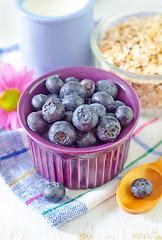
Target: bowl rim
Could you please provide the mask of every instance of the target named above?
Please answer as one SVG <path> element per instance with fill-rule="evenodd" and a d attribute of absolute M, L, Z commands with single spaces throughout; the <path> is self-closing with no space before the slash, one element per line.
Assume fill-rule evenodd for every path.
<path fill-rule="evenodd" d="M 153 75 L 141 74 L 128 71 L 126 71 L 107 61 L 102 55 L 100 51 L 98 46 L 97 41 L 98 34 L 101 28 L 104 24 L 110 24 L 114 22 L 115 21 L 119 20 L 124 17 L 132 17 L 136 15 L 143 14 L 148 14 L 145 16 L 149 16 L 149 13 L 153 15 L 157 14 L 161 14 L 162 16 L 162 10 L 158 9 L 152 9 L 154 10 L 149 10 L 133 11 L 129 11 L 123 12 L 114 16 L 110 17 L 106 17 L 104 18 L 100 21 L 99 22 L 94 29 L 91 35 L 90 44 L 91 42 L 91 48 L 94 55 L 97 59 L 99 61 L 106 67 L 108 66 L 110 69 L 110 71 L 113 70 L 113 72 L 118 73 L 129 78 L 135 79 L 146 80 L 155 80 L 157 81 L 162 80 L 162 75 Z"/>
<path fill-rule="evenodd" d="M 27 135 L 36 142 L 40 145 L 47 149 L 58 152 L 58 153 L 73 154 L 81 154 L 94 153 L 106 150 L 109 150 L 116 147 L 121 144 L 128 138 L 135 128 L 139 120 L 140 116 L 140 104 L 137 95 L 134 90 L 127 82 L 116 75 L 114 74 L 98 68 L 89 66 L 75 66 L 71 67 L 68 67 L 57 69 L 53 71 L 47 73 L 41 76 L 28 85 L 21 95 L 18 104 L 17 112 L 18 114 L 18 118 L 21 126 Z M 57 145 L 41 137 L 41 136 L 34 132 L 26 125 L 24 123 L 25 120 L 21 110 L 22 104 L 23 102 L 26 98 L 26 94 L 30 94 L 32 90 L 36 88 L 41 82 L 45 81 L 47 77 L 53 74 L 57 74 L 63 72 L 61 71 L 65 72 L 67 70 L 80 70 L 84 72 L 88 71 L 93 72 L 93 71 L 98 73 L 99 74 L 104 72 L 106 74 L 110 75 L 119 80 L 123 87 L 127 86 L 131 92 L 131 96 L 135 97 L 136 105 L 136 110 L 137 114 L 134 121 L 130 129 L 124 136 L 122 139 L 118 139 L 113 142 L 110 142 L 100 145 L 94 147 L 80 148 L 65 147 L 60 145 Z"/>

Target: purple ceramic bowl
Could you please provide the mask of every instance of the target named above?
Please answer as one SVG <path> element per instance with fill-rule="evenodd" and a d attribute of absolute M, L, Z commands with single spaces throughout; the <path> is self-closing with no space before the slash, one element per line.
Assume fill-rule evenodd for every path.
<path fill-rule="evenodd" d="M 77 67 L 70 67 L 56 70 L 45 75 L 32 82 L 23 93 L 20 98 L 18 106 L 18 115 L 20 123 L 27 135 L 29 143 L 29 148 L 32 159 L 37 170 L 40 175 L 50 181 L 56 181 L 60 182 L 66 187 L 74 189 L 84 189 L 93 188 L 101 185 L 113 179 L 122 169 L 126 160 L 129 148 L 132 133 L 138 122 L 140 114 L 140 109 L 138 97 L 131 86 L 123 80 L 115 75 L 106 71 L 92 67 L 82 66 Z M 56 145 L 40 136 L 28 128 L 26 119 L 28 115 L 32 110 L 31 101 L 33 96 L 39 93 L 47 93 L 45 86 L 45 79 L 52 74 L 59 74 L 62 79 L 64 79 L 69 76 L 74 76 L 80 79 L 87 78 L 91 79 L 95 82 L 102 79 L 106 79 L 110 80 L 116 84 L 119 90 L 118 99 L 122 101 L 133 109 L 134 114 L 134 118 L 131 123 L 127 127 L 123 129 L 116 141 L 103 144 L 98 146 L 86 148 L 73 148 Z"/>

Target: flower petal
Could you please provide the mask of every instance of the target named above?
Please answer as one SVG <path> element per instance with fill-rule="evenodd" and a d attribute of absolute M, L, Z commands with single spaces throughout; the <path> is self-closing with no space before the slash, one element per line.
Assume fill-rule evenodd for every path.
<path fill-rule="evenodd" d="M 16 80 L 17 72 L 15 68 L 11 64 L 1 63 L 0 66 L 0 91 L 4 91 L 9 88 L 15 88 L 16 84 Z"/>
<path fill-rule="evenodd" d="M 3 64 L 2 69 L 2 73 L 5 81 L 8 88 L 14 88 L 16 86 L 16 82 L 17 72 L 15 68 L 15 67 L 10 64 Z"/>
<path fill-rule="evenodd" d="M 7 89 L 7 85 L 5 79 L 3 75 L 3 69 L 2 71 L 3 67 L 2 69 L 2 64 L 0 64 L 0 93 L 6 90 Z"/>
<path fill-rule="evenodd" d="M 35 70 L 31 70 L 29 71 L 28 72 L 26 64 L 20 71 L 16 71 L 15 67 L 10 64 L 8 64 L 0 62 L 0 93 L 3 92 L 8 89 L 16 89 L 20 91 L 21 93 L 26 88 L 28 84 L 34 80 L 34 76 Z"/>
<path fill-rule="evenodd" d="M 7 126 L 8 118 L 8 113 L 7 112 L 0 108 L 0 128 L 5 127 L 3 128 L 8 129 L 8 124 Z"/>
<path fill-rule="evenodd" d="M 7 125 L 8 123 L 8 129 L 11 130 L 15 130 L 21 127 L 21 126 L 18 119 L 17 112 L 18 111 L 14 111 L 10 112 L 8 116 L 8 120 Z"/>
<path fill-rule="evenodd" d="M 27 86 L 30 82 L 31 83 L 34 79 L 35 70 L 33 70 L 27 71 L 27 67 L 25 66 L 21 69 L 22 70 L 18 72 L 17 83 L 17 90 L 18 88 L 20 92 L 24 92 L 23 91 Z"/>

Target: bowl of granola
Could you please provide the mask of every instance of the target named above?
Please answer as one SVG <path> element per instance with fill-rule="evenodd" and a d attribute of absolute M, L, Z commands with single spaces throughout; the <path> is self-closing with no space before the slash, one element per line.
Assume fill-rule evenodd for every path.
<path fill-rule="evenodd" d="M 94 57 L 94 65 L 99 68 L 112 72 L 119 76 L 130 84 L 134 89 L 139 97 L 141 108 L 141 113 L 149 115 L 162 115 L 162 44 L 161 46 L 162 38 L 162 12 L 157 10 L 155 11 L 145 11 L 123 14 L 121 14 L 112 18 L 107 18 L 98 23 L 92 34 L 91 41 L 91 46 Z"/>

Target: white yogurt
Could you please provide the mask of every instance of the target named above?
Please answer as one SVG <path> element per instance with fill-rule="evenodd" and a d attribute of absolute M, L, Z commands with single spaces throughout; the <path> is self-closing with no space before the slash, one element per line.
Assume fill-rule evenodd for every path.
<path fill-rule="evenodd" d="M 55 17 L 56 16 L 62 16 L 70 14 L 76 12 L 81 9 L 87 4 L 88 0 L 25 0 L 23 3 L 23 7 L 28 11 L 34 14 L 41 16 L 47 16 L 47 17 L 51 16 Z"/>

